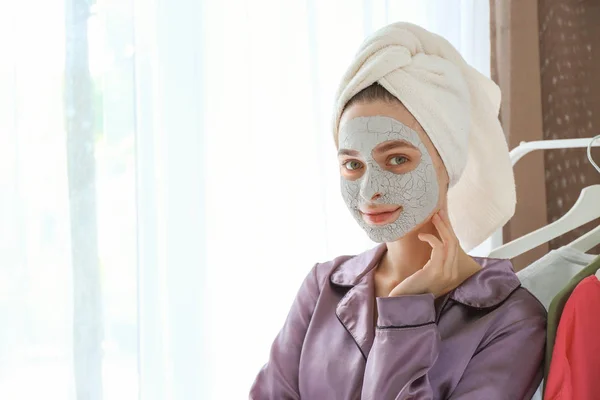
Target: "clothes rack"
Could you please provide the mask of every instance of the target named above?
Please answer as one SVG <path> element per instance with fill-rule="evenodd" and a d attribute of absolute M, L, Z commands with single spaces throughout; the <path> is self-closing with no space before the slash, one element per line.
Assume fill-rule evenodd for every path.
<path fill-rule="evenodd" d="M 567 139 L 545 140 L 527 142 L 523 141 L 516 147 L 510 151 L 510 157 L 513 168 L 518 161 L 527 154 L 537 150 L 559 149 L 576 148 L 587 148 L 593 138 L 579 138 L 575 139 Z M 490 238 L 491 249 L 495 249 L 503 244 L 502 228 L 499 228 Z M 596 142 L 592 144 L 592 147 L 600 147 L 600 141 L 597 140 Z"/>

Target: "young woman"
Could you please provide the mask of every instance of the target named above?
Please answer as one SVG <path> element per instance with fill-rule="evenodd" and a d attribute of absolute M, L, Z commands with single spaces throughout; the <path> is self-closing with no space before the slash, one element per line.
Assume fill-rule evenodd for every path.
<path fill-rule="evenodd" d="M 531 398 L 541 380 L 546 316 L 543 306 L 521 286 L 509 261 L 470 257 L 460 244 L 474 246 L 509 219 L 514 211 L 514 183 L 506 144 L 497 119 L 499 101 L 495 85 L 466 64 L 447 41 L 411 24 L 396 23 L 377 32 L 364 43 L 341 83 L 336 106 L 334 129 L 340 167 L 342 195 L 356 221 L 379 246 L 357 256 L 345 256 L 314 266 L 302 285 L 284 326 L 273 343 L 270 359 L 258 375 L 250 392 L 251 399 L 464 399 L 483 400 Z"/>

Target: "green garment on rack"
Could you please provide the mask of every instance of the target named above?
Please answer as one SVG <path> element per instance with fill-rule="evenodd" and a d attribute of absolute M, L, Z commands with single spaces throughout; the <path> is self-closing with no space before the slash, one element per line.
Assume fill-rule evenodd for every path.
<path fill-rule="evenodd" d="M 572 278 L 562 291 L 557 294 L 552 301 L 548 310 L 547 327 L 547 335 L 545 361 L 544 386 L 544 392 L 545 390 L 545 383 L 548 377 L 553 350 L 557 331 L 562 313 L 567 301 L 574 290 L 583 279 L 596 273 L 596 271 L 600 269 L 600 256 L 591 261 L 591 263 Z"/>

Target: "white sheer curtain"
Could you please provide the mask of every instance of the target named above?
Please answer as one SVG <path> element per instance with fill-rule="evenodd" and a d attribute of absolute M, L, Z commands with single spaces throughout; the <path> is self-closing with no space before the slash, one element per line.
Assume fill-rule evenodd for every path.
<path fill-rule="evenodd" d="M 372 246 L 350 217 L 338 194 L 337 164 L 329 127 L 331 104 L 338 79 L 364 36 L 391 21 L 408 20 L 444 35 L 481 71 L 489 73 L 488 2 L 481 1 L 267 0 L 98 0 L 90 6 L 87 0 L 33 0 L 26 3 L 4 0 L 0 2 L 0 195 L 0 330 L 0 399 L 244 399 L 256 372 L 267 359 L 269 347 L 284 319 L 301 280 L 314 263 L 345 253 L 356 253 Z"/>

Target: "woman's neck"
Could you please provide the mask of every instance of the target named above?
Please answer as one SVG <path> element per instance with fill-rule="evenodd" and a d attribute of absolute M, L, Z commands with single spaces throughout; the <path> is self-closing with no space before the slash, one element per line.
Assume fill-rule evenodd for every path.
<path fill-rule="evenodd" d="M 381 297 L 386 297 L 393 288 L 405 279 L 424 267 L 431 257 L 432 247 L 426 242 L 422 241 L 417 237 L 421 233 L 425 233 L 432 234 L 439 238 L 436 227 L 429 221 L 396 241 L 387 243 L 387 251 L 379 263 L 375 272 L 376 296 Z M 481 266 L 472 258 L 459 246 L 457 255 L 460 266 L 459 274 L 462 281 L 480 270 Z"/>
<path fill-rule="evenodd" d="M 426 242 L 422 241 L 417 237 L 421 233 L 428 233 L 439 237 L 433 224 L 429 222 L 396 241 L 387 243 L 387 251 L 384 255 L 378 267 L 378 273 L 395 281 L 400 282 L 420 269 L 425 265 L 430 258 L 432 247 Z"/>

